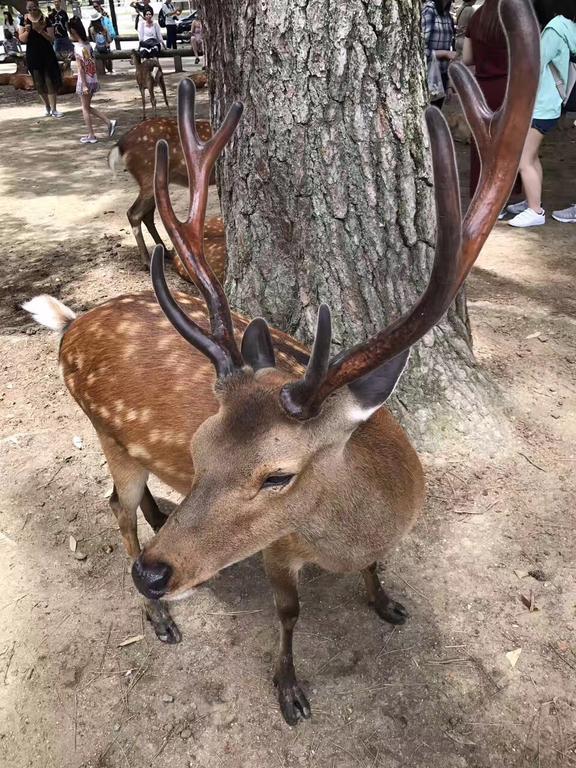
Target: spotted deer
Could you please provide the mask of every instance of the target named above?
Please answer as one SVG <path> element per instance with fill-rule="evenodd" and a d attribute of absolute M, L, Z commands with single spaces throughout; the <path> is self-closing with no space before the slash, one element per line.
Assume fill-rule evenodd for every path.
<path fill-rule="evenodd" d="M 167 97 L 164 79 L 163 71 L 158 58 L 154 57 L 147 58 L 143 58 L 139 51 L 133 50 L 131 54 L 131 61 L 135 68 L 136 81 L 141 94 L 142 104 L 143 120 L 146 120 L 146 98 L 145 91 L 148 90 L 150 100 L 155 117 L 157 110 L 154 89 L 157 85 L 162 92 L 167 108 L 170 109 Z"/>
<path fill-rule="evenodd" d="M 27 307 L 40 321 L 62 331 L 59 359 L 65 383 L 96 429 L 115 484 L 111 504 L 133 564 L 133 581 L 146 598 L 157 635 L 168 643 L 181 638 L 165 603 L 186 596 L 222 569 L 262 550 L 280 621 L 280 648 L 274 677 L 281 713 L 290 725 L 310 716 L 310 705 L 295 673 L 291 641 L 299 613 L 297 575 L 304 563 L 313 563 L 331 572 L 362 572 L 370 602 L 380 618 L 395 625 L 405 622 L 408 611 L 384 591 L 375 566 L 411 528 L 423 508 L 425 488 L 422 466 L 404 431 L 384 406 L 407 363 L 410 348 L 443 317 L 472 267 L 512 188 L 531 117 L 539 72 L 538 31 L 532 11 L 523 0 L 502 0 L 501 13 L 509 44 L 510 72 L 506 100 L 497 112 L 489 111 L 471 74 L 460 64 L 451 65 L 451 75 L 484 162 L 478 190 L 462 218 L 453 142 L 442 114 L 432 106 L 426 112 L 434 175 L 437 221 L 435 257 L 428 285 L 413 308 L 368 339 L 331 358 L 331 315 L 326 305 L 319 307 L 315 338 L 310 354 L 293 338 L 269 328 L 261 317 L 251 321 L 230 311 L 224 291 L 210 270 L 202 244 L 209 178 L 215 162 L 240 120 L 242 104 L 234 103 L 218 131 L 207 141 L 200 140 L 194 119 L 194 85 L 186 79 L 180 84 L 178 106 L 180 137 L 191 187 L 190 208 L 185 222 L 176 218 L 169 195 L 170 151 L 165 140 L 157 144 L 155 190 L 160 214 L 173 244 L 205 300 L 171 292 L 165 279 L 163 247 L 155 247 L 151 267 L 154 292 L 117 297 L 77 318 L 71 310 L 50 297 L 37 297 Z M 146 486 L 150 471 L 186 497 L 165 520 Z M 138 505 L 157 533 L 141 551 L 135 527 Z"/>
<path fill-rule="evenodd" d="M 108 158 L 109 167 L 115 173 L 123 166 L 136 181 L 139 187 L 139 194 L 127 213 L 143 264 L 148 268 L 150 261 L 148 249 L 143 238 L 142 223 L 144 223 L 155 243 L 163 244 L 154 222 L 155 205 L 154 194 L 154 148 L 157 141 L 162 139 L 166 141 L 170 148 L 170 182 L 184 187 L 188 186 L 187 168 L 180 144 L 176 118 L 152 118 L 139 123 L 124 134 L 110 152 Z M 207 220 L 204 232 L 206 257 L 218 280 L 223 282 L 226 270 L 227 258 L 224 224 L 220 215 Z M 206 141 L 213 135 L 209 120 L 196 120 L 198 135 L 202 141 Z M 179 275 L 186 281 L 191 281 L 188 273 L 176 252 L 173 256 L 173 264 Z"/>

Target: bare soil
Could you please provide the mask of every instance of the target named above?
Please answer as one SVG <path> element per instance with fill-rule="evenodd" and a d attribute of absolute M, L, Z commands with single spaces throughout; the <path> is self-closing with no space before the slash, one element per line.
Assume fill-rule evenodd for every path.
<path fill-rule="evenodd" d="M 361 579 L 305 570 L 301 586 L 302 610 L 295 641 L 297 668 L 311 698 L 314 719 L 291 730 L 280 718 L 270 677 L 277 640 L 275 613 L 259 556 L 229 568 L 173 610 L 185 638 L 178 647 L 162 646 L 145 623 L 107 498 L 111 484 L 93 430 L 58 378 L 56 336 L 31 324 L 17 305 L 37 293 L 50 292 L 80 311 L 121 292 L 149 287 L 124 212 L 135 197 L 134 184 L 125 174 L 113 181 L 106 164 L 109 141 L 81 148 L 82 119 L 74 96 L 63 98 L 64 120 L 41 120 L 35 95 L 0 89 L 2 147 L 0 217 L 2 229 L 0 371 L 0 764 L 17 768 L 240 767 L 379 768 L 565 768 L 576 765 L 576 667 L 575 512 L 576 360 L 574 300 L 576 228 L 551 221 L 544 227 L 520 232 L 499 223 L 490 239 L 468 284 L 477 360 L 498 382 L 511 436 L 507 445 L 483 446 L 463 457 L 457 445 L 424 457 L 429 480 L 428 509 L 411 537 L 393 554 L 382 577 L 388 589 L 409 608 L 412 617 L 404 627 L 392 629 L 367 608 Z M 544 147 L 547 209 L 563 207 L 576 199 L 576 129 L 551 135 Z M 139 97 L 131 79 L 113 77 L 97 102 L 121 121 L 121 132 L 139 119 Z M 87 559 L 77 560 L 68 543 L 72 535 Z M 178 75 L 168 75 L 172 104 Z M 176 499 L 156 482 L 154 493 Z M 121 648 L 122 640 L 141 635 L 145 637 Z M 141 537 L 150 535 L 142 520 Z"/>

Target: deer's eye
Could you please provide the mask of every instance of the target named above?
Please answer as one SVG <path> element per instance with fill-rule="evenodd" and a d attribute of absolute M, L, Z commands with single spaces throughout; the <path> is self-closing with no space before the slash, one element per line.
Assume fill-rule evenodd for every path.
<path fill-rule="evenodd" d="M 289 485 L 296 475 L 293 474 L 272 474 L 267 477 L 262 484 L 261 489 L 266 489 L 279 490 Z"/>

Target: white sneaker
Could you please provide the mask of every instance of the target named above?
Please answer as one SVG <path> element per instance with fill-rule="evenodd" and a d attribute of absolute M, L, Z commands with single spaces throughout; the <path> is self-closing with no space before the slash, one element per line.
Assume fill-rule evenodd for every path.
<path fill-rule="evenodd" d="M 51 117 L 51 110 L 48 108 L 47 107 L 43 115 L 45 117 Z"/>
<path fill-rule="evenodd" d="M 57 109 L 53 109 L 51 113 L 52 117 L 56 117 L 59 118 L 64 117 L 64 113 L 62 112 L 58 112 L 58 110 Z"/>
<path fill-rule="evenodd" d="M 512 219 L 508 221 L 508 224 L 514 227 L 524 228 L 544 225 L 546 220 L 545 217 L 545 212 L 543 208 L 540 214 L 530 208 L 525 208 L 527 209 L 517 215 Z"/>
<path fill-rule="evenodd" d="M 517 215 L 525 211 L 528 208 L 528 204 L 526 200 L 513 204 L 507 206 L 506 211 L 511 214 Z"/>

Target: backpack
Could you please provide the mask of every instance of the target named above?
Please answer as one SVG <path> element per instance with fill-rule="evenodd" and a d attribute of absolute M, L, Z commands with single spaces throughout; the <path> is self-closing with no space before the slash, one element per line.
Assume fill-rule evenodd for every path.
<path fill-rule="evenodd" d="M 161 9 L 159 13 L 158 20 L 159 26 L 164 28 L 165 26 L 166 28 L 166 17 L 163 9 Z"/>
<path fill-rule="evenodd" d="M 99 32 L 97 32 L 95 36 L 95 46 L 98 51 L 104 51 L 108 49 L 108 45 L 107 40 L 105 35 Z"/>

